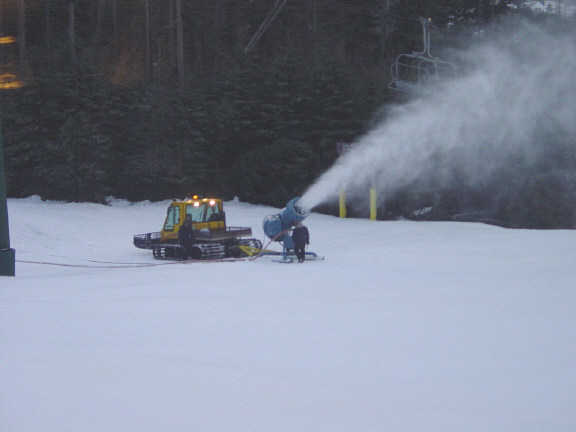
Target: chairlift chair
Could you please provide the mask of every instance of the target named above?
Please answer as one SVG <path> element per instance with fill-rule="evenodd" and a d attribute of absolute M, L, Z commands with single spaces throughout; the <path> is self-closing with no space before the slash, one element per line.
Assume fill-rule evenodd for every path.
<path fill-rule="evenodd" d="M 392 80 L 389 87 L 396 90 L 416 94 L 427 94 L 437 92 L 440 84 L 444 79 L 456 77 L 456 67 L 451 63 L 432 56 L 430 52 L 430 34 L 429 29 L 432 25 L 431 19 L 420 18 L 420 22 L 423 30 L 423 39 L 424 49 L 419 52 L 414 52 L 410 54 L 400 54 L 392 65 L 391 70 Z"/>

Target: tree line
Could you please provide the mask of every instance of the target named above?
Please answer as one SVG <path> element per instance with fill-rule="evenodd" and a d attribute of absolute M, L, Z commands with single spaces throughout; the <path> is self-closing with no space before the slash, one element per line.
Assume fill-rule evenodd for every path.
<path fill-rule="evenodd" d="M 389 90 L 390 64 L 399 53 L 420 49 L 421 39 L 420 17 L 431 17 L 435 25 L 434 42 L 439 52 L 457 45 L 501 14 L 532 14 L 520 0 L 166 0 L 0 0 L 0 5 L 0 37 L 14 37 L 0 44 L 0 88 L 20 81 L 24 86 L 0 92 L 0 107 L 5 151 L 8 195 L 15 198 L 36 194 L 46 199 L 104 202 L 108 195 L 131 200 L 161 200 L 197 192 L 279 206 L 300 193 L 337 159 L 336 143 L 351 142 L 367 131 L 386 105 L 398 102 L 402 96 Z M 386 218 L 407 214 L 415 205 L 413 196 L 398 195 L 389 199 Z M 435 191 L 439 219 L 453 211 L 454 191 Z M 522 219 L 521 225 L 566 226 L 566 215 L 558 218 Z"/>

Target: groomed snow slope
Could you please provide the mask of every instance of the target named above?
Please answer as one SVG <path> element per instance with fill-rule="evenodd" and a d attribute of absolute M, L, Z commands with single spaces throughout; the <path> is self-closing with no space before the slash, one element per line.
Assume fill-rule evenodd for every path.
<path fill-rule="evenodd" d="M 279 265 L 266 257 L 250 262 L 171 264 L 151 267 L 96 268 L 23 263 L 29 261 L 104 267 L 117 265 L 93 262 L 156 263 L 149 252 L 133 248 L 131 235 L 160 229 L 168 203 L 113 203 L 109 206 L 47 202 L 32 198 L 8 201 L 12 244 L 17 253 L 16 277 L 0 277 L 0 430 L 8 432 L 138 432 L 223 431 L 246 432 L 519 431 L 576 431 L 576 231 L 540 231 L 510 230 L 478 224 L 452 223 L 378 222 L 337 218 L 313 213 L 305 222 L 311 231 L 311 249 L 327 258 L 323 261 Z M 252 227 L 257 238 L 263 238 L 261 220 L 280 210 L 234 202 L 226 204 L 229 225 Z"/>

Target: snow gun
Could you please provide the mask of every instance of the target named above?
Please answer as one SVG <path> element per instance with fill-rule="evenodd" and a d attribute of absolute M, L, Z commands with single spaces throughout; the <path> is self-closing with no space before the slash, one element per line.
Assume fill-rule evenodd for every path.
<path fill-rule="evenodd" d="M 263 223 L 263 228 L 265 235 L 273 241 L 280 242 L 283 246 L 283 250 L 282 254 L 283 260 L 280 262 L 292 262 L 294 256 L 294 242 L 291 236 L 291 228 L 299 222 L 303 221 L 310 213 L 310 210 L 299 207 L 300 196 L 290 200 L 285 207 L 280 213 L 274 215 L 270 215 L 264 218 Z M 313 252 L 306 252 L 306 258 L 319 259 L 319 257 Z"/>

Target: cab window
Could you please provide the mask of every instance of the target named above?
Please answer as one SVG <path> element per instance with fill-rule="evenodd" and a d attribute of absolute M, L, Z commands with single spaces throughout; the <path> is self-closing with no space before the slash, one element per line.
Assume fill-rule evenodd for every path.
<path fill-rule="evenodd" d="M 222 217 L 220 213 L 218 205 L 214 204 L 216 205 L 212 205 L 207 208 L 207 213 L 206 220 L 209 222 L 222 220 Z"/>
<path fill-rule="evenodd" d="M 179 225 L 180 219 L 180 208 L 176 206 L 171 206 L 168 211 L 168 212 L 163 230 L 166 231 L 173 231 L 175 226 Z"/>
<path fill-rule="evenodd" d="M 194 203 L 198 205 L 190 204 L 186 205 L 186 217 L 190 217 L 193 223 L 197 223 L 204 222 L 205 204 L 198 203 Z"/>

